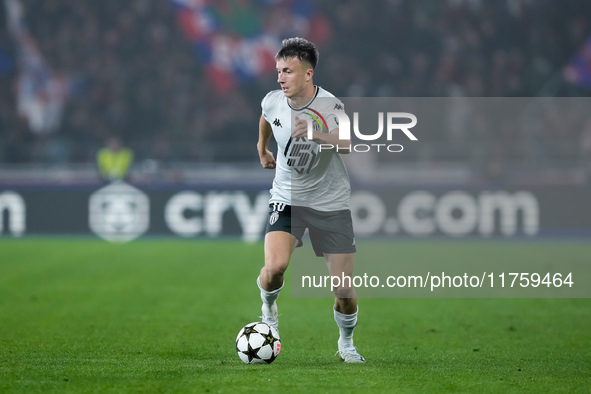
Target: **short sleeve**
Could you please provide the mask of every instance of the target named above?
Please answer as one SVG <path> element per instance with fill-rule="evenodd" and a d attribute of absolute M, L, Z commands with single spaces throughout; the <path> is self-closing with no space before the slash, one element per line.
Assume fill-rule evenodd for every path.
<path fill-rule="evenodd" d="M 269 105 L 268 100 L 269 102 L 269 97 L 270 93 L 269 93 L 262 99 L 261 103 L 262 115 L 268 123 L 269 122 L 268 113 L 269 109 Z"/>
<path fill-rule="evenodd" d="M 325 115 L 325 118 L 329 132 L 339 127 L 338 117 L 333 113 Z M 330 106 L 327 106 L 326 110 L 333 112 L 344 112 L 344 106 L 342 102 L 335 98 L 331 102 Z"/>

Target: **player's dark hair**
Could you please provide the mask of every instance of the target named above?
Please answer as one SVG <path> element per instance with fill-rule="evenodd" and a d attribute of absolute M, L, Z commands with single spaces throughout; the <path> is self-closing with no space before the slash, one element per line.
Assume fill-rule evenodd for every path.
<path fill-rule="evenodd" d="M 301 61 L 307 61 L 315 70 L 319 57 L 319 53 L 317 47 L 311 42 L 302 38 L 296 37 L 282 40 L 282 47 L 276 55 L 274 59 L 280 59 L 297 58 Z"/>

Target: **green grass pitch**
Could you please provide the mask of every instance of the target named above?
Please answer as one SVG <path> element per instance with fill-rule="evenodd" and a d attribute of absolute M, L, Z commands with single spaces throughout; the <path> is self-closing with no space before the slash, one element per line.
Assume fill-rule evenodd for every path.
<path fill-rule="evenodd" d="M 282 351 L 272 365 L 245 365 L 239 360 L 234 349 L 235 336 L 243 325 L 259 318 L 260 300 L 255 281 L 262 262 L 262 244 L 245 244 L 235 241 L 142 240 L 119 246 L 91 239 L 0 239 L 0 393 L 71 392 L 174 392 L 182 393 L 251 392 L 484 392 L 546 392 L 591 392 L 591 300 L 583 299 L 360 299 L 360 320 L 355 335 L 356 344 L 368 362 L 363 365 L 346 365 L 335 356 L 337 333 L 330 299 L 292 299 L 288 285 L 279 298 Z M 393 242 L 398 256 L 412 256 L 430 245 L 434 259 L 458 252 L 466 242 Z M 571 250 L 584 260 L 591 256 L 591 246 L 573 244 Z M 536 243 L 510 244 L 524 254 L 539 253 Z M 507 252 L 501 242 L 493 248 L 500 258 Z M 473 254 L 489 252 L 472 247 Z M 437 255 L 437 245 L 446 245 Z"/>

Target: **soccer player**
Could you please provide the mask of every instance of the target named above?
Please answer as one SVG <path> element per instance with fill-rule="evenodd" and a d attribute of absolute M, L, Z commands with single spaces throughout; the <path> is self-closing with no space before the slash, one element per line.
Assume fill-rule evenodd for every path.
<path fill-rule="evenodd" d="M 263 303 L 262 308 L 262 321 L 278 329 L 278 311 L 276 301 L 284 283 L 284 273 L 288 267 L 291 254 L 297 246 L 301 246 L 303 233 L 308 228 L 313 248 L 317 256 L 325 258 L 330 275 L 351 277 L 354 263 L 355 242 L 349 206 L 350 194 L 349 178 L 340 153 L 347 153 L 351 141 L 338 139 L 338 122 L 334 110 L 343 110 L 343 105 L 335 96 L 313 83 L 313 74 L 320 54 L 314 44 L 302 38 L 283 39 L 282 46 L 275 58 L 280 89 L 269 92 L 262 101 L 262 113 L 259 126 L 259 139 L 257 147 L 262 167 L 276 171 L 271 192 L 269 216 L 264 243 L 265 262 L 257 281 Z M 356 295 L 349 282 L 335 289 L 334 318 L 339 328 L 338 353 L 343 361 L 350 363 L 366 362 L 353 345 L 353 332 L 357 322 L 358 305 Z M 307 140 L 308 124 L 306 118 L 323 119 L 313 125 L 325 125 L 322 129 L 315 127 L 312 140 Z M 272 134 L 278 145 L 277 161 L 267 147 Z M 333 111 L 333 113 L 322 116 L 322 111 Z"/>

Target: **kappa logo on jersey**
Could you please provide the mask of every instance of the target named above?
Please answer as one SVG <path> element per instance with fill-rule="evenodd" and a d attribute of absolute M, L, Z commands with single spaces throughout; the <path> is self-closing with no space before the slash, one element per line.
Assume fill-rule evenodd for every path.
<path fill-rule="evenodd" d="M 334 109 L 339 110 L 343 110 L 343 106 L 341 104 L 337 103 L 336 103 L 334 107 Z"/>
<path fill-rule="evenodd" d="M 277 127 L 282 127 L 280 120 L 277 118 L 276 118 L 273 123 L 273 125 L 275 125 Z"/>

